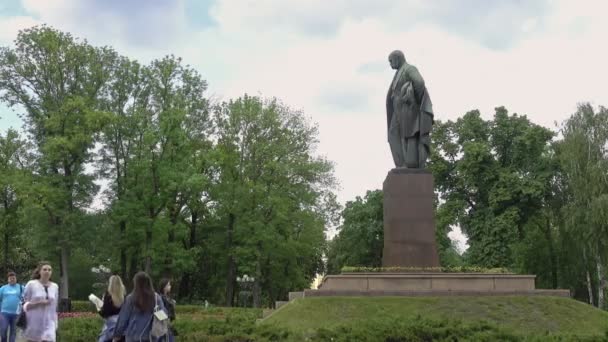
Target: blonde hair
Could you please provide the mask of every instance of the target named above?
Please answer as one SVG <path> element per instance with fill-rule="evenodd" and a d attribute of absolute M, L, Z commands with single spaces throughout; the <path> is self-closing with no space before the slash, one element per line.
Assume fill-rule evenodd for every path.
<path fill-rule="evenodd" d="M 126 290 L 124 285 L 121 279 L 118 275 L 112 275 L 109 279 L 109 283 L 107 291 L 110 295 L 113 303 L 115 307 L 119 307 L 123 304 L 126 294 Z"/>

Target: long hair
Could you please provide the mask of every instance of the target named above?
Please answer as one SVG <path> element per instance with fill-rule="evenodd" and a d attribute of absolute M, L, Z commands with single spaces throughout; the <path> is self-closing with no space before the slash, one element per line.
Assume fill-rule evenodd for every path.
<path fill-rule="evenodd" d="M 156 301 L 155 292 L 152 283 L 152 281 L 148 274 L 144 272 L 139 272 L 134 276 L 133 283 L 134 287 L 132 292 L 134 299 L 135 305 L 140 311 L 144 312 L 148 312 L 153 311 Z"/>
<path fill-rule="evenodd" d="M 32 274 L 31 278 L 37 280 L 39 280 L 41 277 L 40 273 L 42 268 L 43 267 L 49 265 L 47 266 L 51 266 L 50 262 L 46 261 L 40 261 L 35 269 Z"/>
<path fill-rule="evenodd" d="M 126 290 L 121 278 L 117 275 L 113 275 L 109 278 L 109 282 L 107 291 L 111 297 L 113 305 L 118 308 L 123 304 L 125 296 Z"/>
<path fill-rule="evenodd" d="M 158 293 L 162 295 L 165 295 L 164 290 L 165 292 L 165 287 L 172 281 L 168 278 L 162 278 L 159 283 L 159 285 L 157 289 Z"/>

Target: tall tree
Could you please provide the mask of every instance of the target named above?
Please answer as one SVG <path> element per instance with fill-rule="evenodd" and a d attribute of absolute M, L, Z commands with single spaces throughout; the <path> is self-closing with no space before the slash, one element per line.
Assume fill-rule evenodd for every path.
<path fill-rule="evenodd" d="M 96 191 L 92 176 L 85 172 L 85 165 L 90 162 L 91 149 L 94 145 L 96 135 L 106 121 L 107 116 L 97 108 L 98 98 L 102 94 L 116 55 L 110 48 L 94 48 L 85 41 L 79 41 L 70 35 L 45 26 L 40 26 L 20 31 L 16 40 L 14 48 L 4 47 L 0 49 L 0 99 L 12 106 L 18 105 L 25 109 L 25 126 L 37 148 L 36 161 L 36 184 L 31 192 L 37 196 L 37 203 L 47 212 L 49 232 L 57 247 L 60 256 L 61 298 L 67 298 L 69 294 L 69 282 L 68 269 L 72 235 L 82 209 L 87 207 Z"/>
<path fill-rule="evenodd" d="M 514 266 L 514 246 L 526 237 L 526 224 L 539 213 L 543 206 L 543 201 L 549 191 L 553 175 L 550 162 L 546 162 L 553 132 L 530 122 L 525 116 L 509 115 L 505 108 L 499 106 L 492 121 L 483 120 L 478 111 L 471 111 L 455 122 L 440 123 L 433 136 L 436 148 L 429 166 L 435 176 L 436 190 L 440 193 L 441 199 L 438 211 L 445 211 L 446 224 L 458 224 L 466 235 L 470 246 L 466 253 L 470 263 L 485 267 Z"/>
<path fill-rule="evenodd" d="M 109 179 L 111 183 L 107 195 L 112 201 L 110 214 L 118 230 L 119 261 L 120 273 L 123 279 L 128 279 L 127 266 L 127 251 L 130 241 L 127 237 L 127 225 L 130 214 L 131 216 L 128 198 L 130 187 L 128 183 L 131 175 L 131 161 L 136 140 L 136 134 L 137 120 L 143 117 L 136 115 L 136 109 L 142 107 L 141 103 L 146 101 L 147 93 L 142 74 L 142 67 L 136 62 L 125 57 L 121 57 L 116 60 L 116 64 L 108 84 L 106 96 L 101 99 L 101 107 L 111 115 L 111 119 L 103 131 L 101 142 L 99 165 L 100 176 L 104 179 Z"/>
<path fill-rule="evenodd" d="M 24 203 L 24 187 L 30 178 L 30 164 L 31 156 L 28 150 L 28 143 L 21 138 L 16 130 L 9 129 L 3 137 L 0 133 L 0 179 L 0 231 L 2 231 L 3 243 L 3 251 L 2 266 L 5 273 L 12 269 L 14 270 L 16 265 L 15 258 L 11 258 L 11 251 L 15 251 L 15 246 L 23 245 L 23 238 L 24 234 L 20 234 L 19 210 L 21 209 Z"/>
<path fill-rule="evenodd" d="M 606 274 L 605 267 L 608 256 L 606 252 L 608 245 L 608 110 L 602 106 L 597 111 L 589 104 L 581 104 L 578 109 L 564 124 L 562 128 L 563 139 L 558 146 L 559 160 L 565 176 L 567 196 L 567 204 L 563 207 L 566 227 L 570 234 L 580 242 L 581 254 L 578 255 L 584 259 L 590 299 L 594 297 L 592 293 L 592 278 L 597 279 L 597 306 L 605 309 Z M 593 270 L 588 269 L 593 264 Z"/>
<path fill-rule="evenodd" d="M 226 305 L 233 305 L 235 295 L 237 272 L 253 274 L 255 279 L 253 286 L 254 303 L 259 305 L 262 286 L 266 289 L 268 297 L 273 298 L 285 295 L 287 289 L 306 286 L 320 269 L 324 242 L 324 228 L 333 217 L 335 198 L 331 192 L 335 182 L 332 175 L 333 166 L 325 160 L 314 155 L 317 141 L 317 128 L 308 123 L 301 113 L 292 110 L 275 100 L 264 101 L 256 97 L 245 96 L 216 107 L 215 115 L 218 132 L 217 149 L 217 161 L 219 176 L 213 195 L 226 228 L 225 233 L 226 270 L 225 274 L 226 294 Z"/>

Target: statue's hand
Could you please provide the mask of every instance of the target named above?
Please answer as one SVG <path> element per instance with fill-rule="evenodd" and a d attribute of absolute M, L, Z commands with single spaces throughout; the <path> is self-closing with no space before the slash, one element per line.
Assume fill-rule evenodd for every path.
<path fill-rule="evenodd" d="M 401 89 L 401 92 L 402 98 L 406 104 L 407 105 L 412 105 L 414 96 L 413 89 L 411 82 L 406 82 Z"/>

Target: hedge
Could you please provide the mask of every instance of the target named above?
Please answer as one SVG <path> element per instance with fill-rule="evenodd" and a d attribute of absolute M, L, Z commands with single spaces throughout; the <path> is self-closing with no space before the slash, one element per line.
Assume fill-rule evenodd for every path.
<path fill-rule="evenodd" d="M 527 337 L 519 335 L 515 332 L 505 330 L 489 323 L 483 322 L 466 323 L 458 320 L 431 320 L 420 318 L 409 320 L 389 320 L 377 317 L 363 323 L 341 325 L 327 329 L 318 329 L 304 333 L 295 333 L 279 327 L 263 324 L 257 326 L 256 321 L 259 316 L 259 310 L 219 310 L 215 312 L 225 314 L 225 318 L 219 319 L 199 313 L 179 315 L 175 325 L 179 333 L 178 341 L 182 342 L 227 341 L 237 342 L 262 341 L 382 341 L 399 342 L 412 341 L 590 341 L 604 341 L 603 337 L 559 336 L 547 335 Z M 57 342 L 95 342 L 102 326 L 102 318 L 90 317 L 88 318 L 66 318 L 61 320 Z"/>

